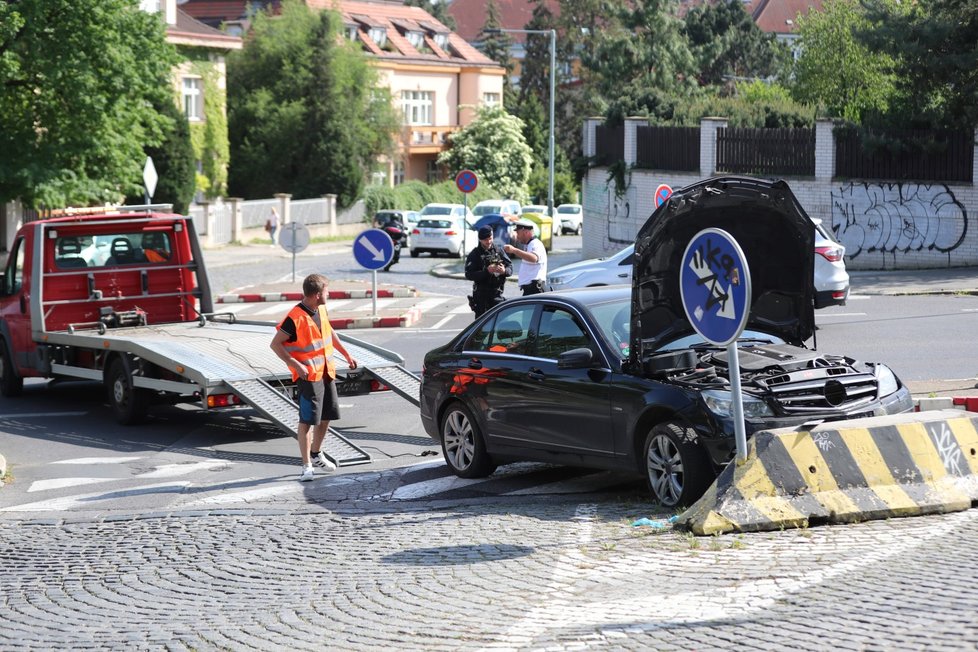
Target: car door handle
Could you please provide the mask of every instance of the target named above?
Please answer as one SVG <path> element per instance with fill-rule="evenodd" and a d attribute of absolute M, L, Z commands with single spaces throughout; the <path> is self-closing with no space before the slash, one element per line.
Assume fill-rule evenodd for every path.
<path fill-rule="evenodd" d="M 20 310 L 22 314 L 27 314 L 27 295 L 21 294 L 19 298 L 19 304 Z"/>
<path fill-rule="evenodd" d="M 535 380 L 543 380 L 546 378 L 546 374 L 538 368 L 529 368 L 528 374 L 528 378 Z"/>
<path fill-rule="evenodd" d="M 627 273 L 619 273 L 618 276 L 620 278 L 627 278 L 629 274 Z"/>
<path fill-rule="evenodd" d="M 473 369 L 482 369 L 483 366 L 480 360 L 476 358 L 473 358 L 469 360 L 468 368 Z"/>

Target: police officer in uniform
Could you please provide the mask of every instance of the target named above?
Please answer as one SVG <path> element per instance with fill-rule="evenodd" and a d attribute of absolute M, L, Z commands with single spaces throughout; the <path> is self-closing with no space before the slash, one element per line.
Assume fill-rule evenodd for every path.
<path fill-rule="evenodd" d="M 504 301 L 503 292 L 507 279 L 513 271 L 511 258 L 500 247 L 493 242 L 493 230 L 485 225 L 478 230 L 479 243 L 467 255 L 464 269 L 466 278 L 473 281 L 473 293 L 469 298 L 469 303 L 477 318 L 498 303 Z"/>

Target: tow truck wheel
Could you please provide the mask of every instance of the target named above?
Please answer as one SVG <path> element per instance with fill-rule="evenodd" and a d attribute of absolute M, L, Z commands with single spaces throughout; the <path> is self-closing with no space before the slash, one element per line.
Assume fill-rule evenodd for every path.
<path fill-rule="evenodd" d="M 117 357 L 111 364 L 106 375 L 106 383 L 109 401 L 118 422 L 123 425 L 129 425 L 137 423 L 143 420 L 147 413 L 148 405 L 147 394 L 145 390 L 134 386 L 129 366 L 126 360 Z"/>
<path fill-rule="evenodd" d="M 7 397 L 15 397 L 21 395 L 23 388 L 23 378 L 17 374 L 9 354 L 6 340 L 0 339 L 0 395 Z"/>

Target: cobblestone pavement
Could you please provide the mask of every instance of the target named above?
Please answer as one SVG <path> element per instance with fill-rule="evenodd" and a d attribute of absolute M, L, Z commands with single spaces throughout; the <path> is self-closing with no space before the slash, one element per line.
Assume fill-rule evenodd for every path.
<path fill-rule="evenodd" d="M 0 531 L 3 588 L 0 606 L 2 649 L 256 649 L 404 650 L 931 649 L 974 649 L 978 644 L 978 594 L 974 590 L 978 565 L 978 509 L 946 515 L 758 534 L 697 538 L 673 531 L 630 527 L 646 506 L 618 501 L 583 503 L 551 497 L 544 499 L 412 503 L 370 510 L 331 511 L 326 503 L 293 511 L 255 510 L 113 517 L 90 521 L 7 521 Z"/>

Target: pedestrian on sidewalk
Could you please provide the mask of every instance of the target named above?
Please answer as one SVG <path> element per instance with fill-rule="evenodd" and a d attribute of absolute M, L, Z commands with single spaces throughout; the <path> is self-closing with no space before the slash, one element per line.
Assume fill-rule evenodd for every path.
<path fill-rule="evenodd" d="M 275 354 L 287 365 L 298 390 L 299 420 L 297 435 L 303 469 L 299 481 L 311 481 L 314 477 L 313 463 L 329 472 L 337 467 L 321 450 L 330 422 L 340 418 L 338 396 L 335 384 L 335 368 L 332 358 L 334 351 L 339 351 L 345 358 L 350 369 L 355 369 L 357 364 L 330 326 L 325 306 L 327 293 L 328 279 L 319 273 L 305 277 L 302 287 L 304 297 L 287 315 L 279 325 L 270 345 Z M 313 432 L 311 442 L 309 435 L 310 428 Z"/>
<path fill-rule="evenodd" d="M 504 245 L 504 250 L 507 254 L 522 259 L 518 273 L 518 284 L 524 296 L 540 293 L 545 289 L 547 270 L 547 254 L 544 245 L 533 233 L 534 223 L 526 218 L 516 221 L 516 239 L 522 248 L 509 244 Z"/>
<path fill-rule="evenodd" d="M 477 318 L 494 306 L 504 300 L 503 293 L 507 278 L 512 275 L 512 261 L 499 245 L 494 244 L 492 227 L 484 226 L 478 230 L 479 243 L 467 254 L 464 269 L 466 278 L 473 281 L 473 293 L 469 298 L 469 303 Z"/>
<path fill-rule="evenodd" d="M 268 232 L 272 242 L 271 246 L 275 247 L 275 235 L 280 221 L 277 209 L 273 206 L 271 209 L 271 214 L 265 225 L 265 230 Z"/>

